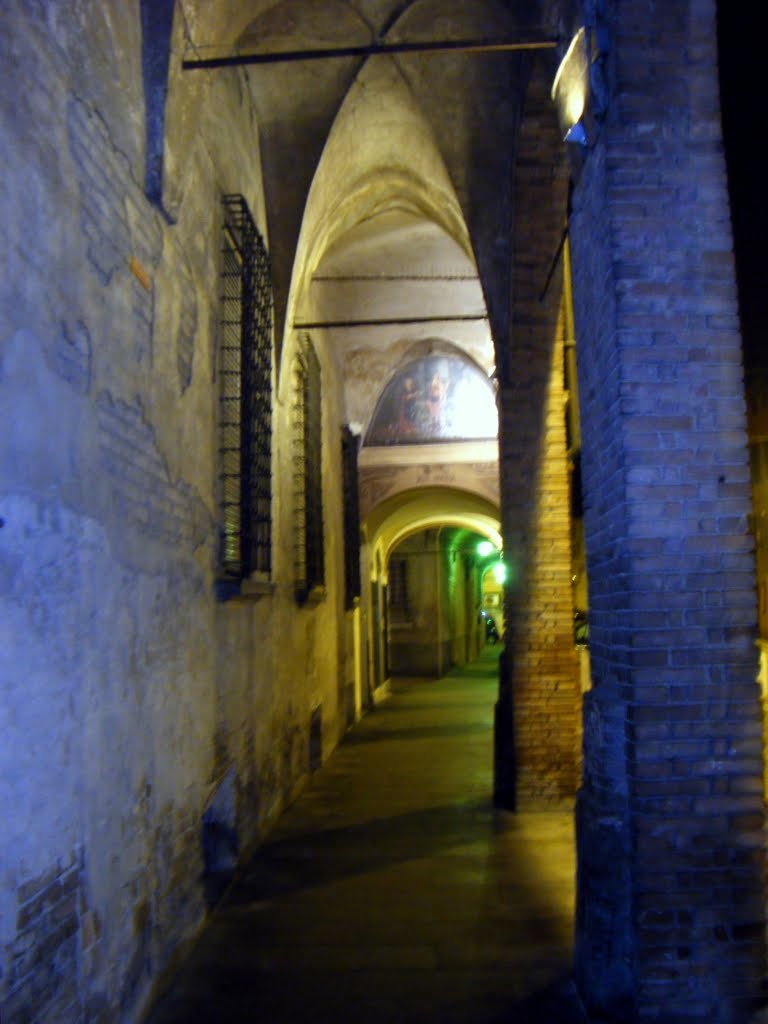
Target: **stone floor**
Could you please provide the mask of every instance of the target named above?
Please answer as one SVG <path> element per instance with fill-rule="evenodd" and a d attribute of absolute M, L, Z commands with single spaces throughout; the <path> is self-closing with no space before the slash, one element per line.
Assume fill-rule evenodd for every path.
<path fill-rule="evenodd" d="M 223 1024 L 227 1022 L 401 1024 L 581 1024 L 584 1020 L 570 977 L 574 888 L 574 846 L 571 814 L 546 812 L 515 815 L 493 812 L 490 801 L 494 699 L 496 694 L 497 650 L 490 647 L 478 662 L 439 681 L 401 681 L 390 699 L 355 727 L 287 813 L 214 916 L 188 962 L 149 1019 L 150 1024 Z"/>

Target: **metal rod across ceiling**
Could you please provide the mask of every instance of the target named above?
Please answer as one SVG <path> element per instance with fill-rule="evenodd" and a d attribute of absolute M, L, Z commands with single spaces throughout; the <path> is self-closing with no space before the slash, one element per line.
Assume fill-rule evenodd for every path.
<path fill-rule="evenodd" d="M 450 315 L 439 316 L 424 316 L 389 318 L 330 321 L 294 322 L 293 327 L 298 330 L 324 329 L 339 329 L 384 326 L 395 326 L 453 322 L 482 322 L 489 318 L 484 314 L 468 314 Z"/>
<path fill-rule="evenodd" d="M 244 54 L 234 54 L 227 56 L 204 58 L 184 58 L 181 67 L 185 70 L 214 69 L 224 67 L 312 61 L 356 57 L 366 58 L 379 55 L 458 53 L 506 53 L 554 49 L 558 44 L 558 39 L 541 37 L 524 40 L 456 40 L 413 42 L 374 43 L 365 45 Z"/>

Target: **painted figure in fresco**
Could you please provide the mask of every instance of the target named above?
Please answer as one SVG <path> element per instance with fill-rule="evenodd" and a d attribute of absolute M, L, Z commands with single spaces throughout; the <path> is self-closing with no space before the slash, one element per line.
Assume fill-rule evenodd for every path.
<path fill-rule="evenodd" d="M 389 382 L 385 389 L 366 437 L 365 445 L 418 444 L 441 440 L 491 438 L 497 435 L 497 419 L 495 397 L 491 383 L 478 368 L 455 357 L 430 357 L 413 360 Z"/>
<path fill-rule="evenodd" d="M 418 420 L 418 402 L 422 393 L 417 389 L 412 376 L 406 376 L 403 382 L 399 403 L 398 434 L 407 437 L 412 436 L 417 432 Z"/>
<path fill-rule="evenodd" d="M 427 406 L 429 411 L 431 432 L 437 434 L 441 433 L 443 414 L 445 401 L 447 394 L 447 385 L 440 373 L 437 369 L 431 379 L 427 396 Z"/>

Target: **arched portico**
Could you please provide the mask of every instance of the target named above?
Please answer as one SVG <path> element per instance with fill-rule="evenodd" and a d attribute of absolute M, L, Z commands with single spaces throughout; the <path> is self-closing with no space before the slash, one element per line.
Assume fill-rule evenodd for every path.
<path fill-rule="evenodd" d="M 713 0 L 541 3 L 367 0 L 235 0 L 47 5 L 4 3 L 0 45 L 17 87 L 1 95 L 7 264 L 0 286 L 0 398 L 11 425 L 0 440 L 4 738 L 0 758 L 11 796 L 0 848 L 0 1003 L 45 1019 L 120 1013 L 137 1020 L 159 975 L 204 919 L 202 834 L 227 837 L 226 862 L 260 839 L 386 678 L 382 592 L 395 546 L 432 531 L 435 554 L 460 566 L 469 532 L 501 542 L 509 565 L 498 725 L 496 799 L 510 809 L 571 801 L 579 783 L 580 694 L 573 625 L 569 466 L 576 465 L 564 418 L 563 347 L 577 350 L 593 689 L 586 698 L 583 779 L 578 798 L 579 874 L 576 956 L 580 992 L 595 1013 L 630 1021 L 741 1022 L 759 996 L 764 963 L 763 792 L 747 459 L 737 313 L 719 119 Z M 402 447 L 384 433 L 357 456 L 382 390 L 415 355 L 429 361 L 458 353 L 475 365 L 499 411 L 500 438 L 429 437 Z M 221 498 L 224 479 L 252 479 L 272 556 L 221 587 L 220 533 L 242 525 Z M 264 242 L 262 288 L 263 363 L 246 386 L 222 356 L 222 330 L 251 321 L 244 224 Z M 236 52 L 411 41 L 416 49 L 265 66 L 238 66 Z M 582 48 L 590 95 L 577 124 L 561 125 L 551 96 L 559 59 Z M 575 333 L 562 314 L 562 245 L 566 228 L 573 255 Z M 236 405 L 240 423 L 261 424 L 260 448 L 246 430 L 223 452 L 221 425 Z M 236 58 L 224 69 L 183 67 L 210 48 Z M 298 578 L 309 534 L 314 548 L 312 580 Z M 434 37 L 483 45 L 436 53 Z M 484 37 L 519 38 L 523 49 L 488 46 Z M 223 197 L 244 214 L 241 223 L 225 218 Z M 238 366 L 255 364 L 237 333 Z"/>
<path fill-rule="evenodd" d="M 502 548 L 497 506 L 488 500 L 454 487 L 419 487 L 390 496 L 369 510 L 362 520 L 364 568 L 370 575 L 372 608 L 369 614 L 371 652 L 388 650 L 387 673 L 375 672 L 379 685 L 387 684 L 387 674 L 442 675 L 453 664 L 464 664 L 468 656 L 476 656 L 481 644 L 481 633 L 476 620 L 480 608 L 482 560 L 476 554 L 476 541 L 486 537 L 497 551 Z M 396 613 L 394 622 L 388 612 L 394 598 Z M 397 570 L 392 570 L 393 556 L 398 561 Z M 393 658 L 392 644 L 399 650 Z"/>

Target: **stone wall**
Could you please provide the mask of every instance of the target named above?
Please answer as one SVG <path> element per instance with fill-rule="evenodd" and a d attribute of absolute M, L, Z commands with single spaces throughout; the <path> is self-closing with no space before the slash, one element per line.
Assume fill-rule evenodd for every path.
<path fill-rule="evenodd" d="M 0 675 L 2 682 L 0 781 L 7 816 L 0 840 L 0 1015 L 3 1020 L 105 1021 L 119 1005 L 126 1020 L 137 1019 L 157 978 L 205 917 L 203 816 L 226 801 L 239 851 L 257 840 L 318 760 L 318 737 L 310 749 L 311 722 L 322 721 L 321 758 L 335 743 L 347 720 L 340 717 L 343 606 L 338 394 L 332 362 L 324 362 L 324 511 L 328 537 L 326 595 L 322 604 L 297 613 L 293 595 L 293 550 L 281 540 L 274 549 L 274 593 L 252 603 L 216 603 L 217 529 L 216 351 L 221 193 L 242 192 L 265 234 L 257 124 L 243 70 L 186 80 L 178 68 L 185 23 L 174 24 L 165 208 L 151 204 L 143 194 L 145 138 L 139 2 L 53 5 L 10 1 L 0 12 L 0 61 L 16 87 L 0 93 L 3 253 L 0 287 L 0 395 L 6 426 L 0 438 Z M 289 401 L 276 380 L 274 536 L 292 536 Z"/>
<path fill-rule="evenodd" d="M 447 608 L 449 592 L 444 563 L 444 552 L 439 545 L 439 533 L 434 530 L 426 530 L 407 538 L 399 544 L 390 557 L 390 565 L 394 559 L 404 561 L 407 598 L 407 607 L 398 616 L 392 608 L 389 618 L 389 637 L 384 640 L 389 643 L 389 661 L 391 673 L 396 676 L 441 676 L 450 666 L 450 645 Z M 392 595 L 390 583 L 390 601 Z"/>
<path fill-rule="evenodd" d="M 464 533 L 448 529 L 444 531 L 431 529 L 413 534 L 399 543 L 390 556 L 388 637 L 390 669 L 395 676 L 443 676 L 451 667 L 463 665 L 479 653 L 484 643 L 483 627 L 477 622 L 480 590 L 480 582 L 476 559 L 466 551 L 457 550 L 456 541 Z M 405 583 L 405 605 L 401 603 L 402 585 L 393 583 L 392 563 L 396 561 L 404 564 L 397 578 Z"/>

